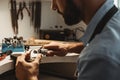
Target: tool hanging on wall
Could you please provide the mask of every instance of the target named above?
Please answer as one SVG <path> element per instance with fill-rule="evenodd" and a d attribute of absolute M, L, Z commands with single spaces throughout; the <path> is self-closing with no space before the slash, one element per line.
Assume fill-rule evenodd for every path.
<path fill-rule="evenodd" d="M 31 13 L 31 23 L 34 27 L 35 32 L 39 33 L 39 32 L 41 25 L 41 1 L 31 1 L 29 4 L 29 6 L 32 6 L 30 7 Z"/>
<path fill-rule="evenodd" d="M 34 17 L 35 13 L 34 15 L 35 11 L 35 5 L 34 7 L 35 3 L 36 2 L 32 1 L 30 2 L 29 3 L 30 8 L 29 6 L 31 13 L 31 17 L 30 21 L 32 22 L 30 22 L 33 26 L 34 24 Z"/>
<path fill-rule="evenodd" d="M 41 24 L 41 2 L 39 1 L 37 2 L 35 2 L 35 17 L 34 26 L 35 32 L 39 33 L 40 28 Z"/>
<path fill-rule="evenodd" d="M 17 15 L 17 19 L 19 19 L 19 14 L 21 16 L 21 20 L 23 20 L 24 14 L 23 16 L 23 12 L 24 8 L 27 12 L 29 17 L 30 16 L 30 12 L 28 8 L 27 7 L 26 3 L 23 1 L 24 2 L 19 2 L 19 7 Z"/>
<path fill-rule="evenodd" d="M 18 33 L 18 24 L 17 17 L 17 13 L 16 0 L 10 0 L 11 6 L 11 11 L 10 9 L 11 15 L 12 28 L 15 35 L 19 34 Z"/>
<path fill-rule="evenodd" d="M 24 1 L 17 3 L 17 1 L 18 0 L 10 0 L 11 6 L 11 15 L 12 27 L 15 35 L 19 34 L 18 33 L 18 18 L 19 20 L 20 16 L 22 21 L 24 17 L 24 13 L 23 10 L 26 10 L 28 14 L 28 16 L 29 16 L 31 20 L 30 20 L 33 27 L 34 27 L 34 31 L 39 34 L 39 32 L 41 25 L 41 1 L 29 1 L 29 3 L 27 3 Z M 18 4 L 19 4 L 18 7 L 19 6 L 17 10 L 17 5 Z"/>

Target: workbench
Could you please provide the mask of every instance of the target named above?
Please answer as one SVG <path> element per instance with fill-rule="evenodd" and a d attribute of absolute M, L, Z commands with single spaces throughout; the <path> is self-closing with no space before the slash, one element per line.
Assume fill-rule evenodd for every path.
<path fill-rule="evenodd" d="M 73 77 L 76 69 L 76 64 L 78 55 L 77 55 L 70 57 L 72 55 L 69 55 L 65 57 L 56 57 L 58 56 L 51 58 L 53 57 L 46 57 L 42 58 L 42 61 L 40 65 L 40 71 L 43 71 L 41 72 L 46 74 L 42 74 L 40 73 L 41 78 L 40 76 L 40 79 L 43 80 L 49 80 L 47 79 L 52 80 L 68 80 L 66 79 L 71 80 L 67 78 L 70 78 L 70 76 Z M 12 74 L 13 77 L 12 79 L 9 78 L 8 80 L 14 80 L 15 76 L 13 72 L 14 72 L 14 64 L 13 60 L 11 60 L 10 56 L 7 56 L 4 60 L 0 61 L 0 80 L 6 80 L 8 79 L 2 79 L 6 77 L 4 76 L 9 76 L 11 75 L 7 75 L 7 73 Z M 12 72 L 12 73 L 9 72 L 13 71 Z M 62 75 L 62 79 L 61 77 Z"/>
<path fill-rule="evenodd" d="M 57 56 L 49 57 L 44 57 L 46 56 L 42 57 L 42 58 L 40 66 L 40 79 L 43 80 L 72 80 L 69 78 L 73 78 L 71 79 L 73 80 L 75 72 L 76 72 L 76 65 L 79 54 L 73 53 L 68 53 L 66 56 L 62 57 Z M 4 60 L 0 61 L 0 80 L 7 80 L 7 79 L 2 79 L 6 77 L 4 76 L 8 76 L 8 79 L 9 80 L 15 80 L 12 78 L 15 78 L 14 67 L 14 62 L 11 58 L 10 56 L 7 56 Z M 40 41 L 41 40 L 36 40 L 37 43 L 36 44 L 34 43 L 35 44 L 31 43 L 27 44 L 27 43 L 24 45 L 31 46 L 30 48 L 35 49 L 41 46 L 40 44 L 42 44 L 43 45 L 48 43 L 52 41 L 46 40 L 48 41 L 44 40 Z M 14 52 L 11 54 L 22 54 L 25 52 Z M 9 77 L 10 74 L 13 77 L 10 79 Z M 7 75 L 8 73 L 9 75 Z"/>

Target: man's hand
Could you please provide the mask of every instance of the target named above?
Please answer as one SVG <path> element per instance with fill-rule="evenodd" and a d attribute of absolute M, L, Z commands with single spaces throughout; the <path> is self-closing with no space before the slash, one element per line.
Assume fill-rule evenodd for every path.
<path fill-rule="evenodd" d="M 55 55 L 60 56 L 65 56 L 68 52 L 71 53 L 80 53 L 84 47 L 82 42 L 59 42 L 55 41 L 53 42 L 52 42 L 48 44 L 43 46 L 45 49 L 48 49 L 47 56 L 51 56 Z"/>
<path fill-rule="evenodd" d="M 39 70 L 39 64 L 41 59 L 41 55 L 39 53 L 37 56 L 34 61 L 30 62 L 26 62 L 28 61 L 26 60 L 28 56 L 28 54 L 23 54 L 17 58 L 16 65 L 16 76 L 18 80 L 38 80 Z"/>
<path fill-rule="evenodd" d="M 55 55 L 60 56 L 64 56 L 68 53 L 67 50 L 67 44 L 65 44 L 62 42 L 52 42 L 49 44 L 43 46 L 45 47 L 43 48 L 48 49 L 47 56 L 54 56 Z"/>

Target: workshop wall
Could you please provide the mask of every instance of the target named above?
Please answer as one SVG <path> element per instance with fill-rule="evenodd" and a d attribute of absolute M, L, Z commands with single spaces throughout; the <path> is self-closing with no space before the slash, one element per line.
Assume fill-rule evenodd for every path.
<path fill-rule="evenodd" d="M 10 5 L 9 0 L 1 0 L 0 3 L 0 41 L 5 37 L 13 37 L 14 35 L 12 28 L 11 20 L 10 11 Z M 24 19 L 23 20 L 19 20 L 18 22 L 19 26 L 19 32 L 18 36 L 22 36 L 26 39 L 30 37 L 31 36 L 36 36 L 36 35 L 33 30 L 33 27 L 30 27 L 30 20 L 27 14 L 24 14 Z M 26 13 L 26 11 L 23 12 Z"/>
<path fill-rule="evenodd" d="M 10 36 L 9 37 L 13 35 L 11 25 L 10 19 L 11 21 L 10 14 L 8 5 L 8 1 L 6 0 L 1 0 L 0 5 L 0 40 L 5 37 L 8 36 L 6 37 Z"/>
<path fill-rule="evenodd" d="M 63 19 L 61 15 L 60 16 L 57 12 L 53 11 L 50 7 L 52 6 L 50 4 L 52 3 L 48 0 L 49 1 L 45 0 L 42 0 L 42 9 L 41 13 L 42 11 L 41 15 L 42 13 L 41 20 L 41 29 L 61 29 L 68 28 L 72 29 L 73 28 L 66 25 L 65 24 Z M 12 28 L 11 20 L 10 11 L 10 0 L 1 0 L 0 3 L 0 41 L 5 37 L 13 37 L 14 35 Z M 34 36 L 35 36 L 37 39 L 39 35 L 37 35 L 34 31 L 33 27 L 30 24 L 30 19 L 26 11 L 24 9 L 23 13 L 24 11 L 24 18 L 23 20 L 19 20 L 18 22 L 19 28 L 19 32 L 18 36 L 23 36 L 24 39 L 28 39 L 29 37 Z M 81 25 L 81 23 L 80 22 L 79 26 L 82 26 L 84 26 L 82 22 L 82 25 Z M 56 24 L 58 27 L 59 28 L 55 28 Z M 74 28 L 74 26 L 79 27 L 77 26 L 79 25 L 75 25 L 72 27 Z M 59 27 L 62 26 L 62 28 Z M 19 1 L 21 0 L 16 0 Z"/>

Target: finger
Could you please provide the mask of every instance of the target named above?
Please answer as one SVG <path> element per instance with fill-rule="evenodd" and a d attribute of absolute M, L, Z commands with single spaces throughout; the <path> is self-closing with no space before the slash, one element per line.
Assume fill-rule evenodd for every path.
<path fill-rule="evenodd" d="M 16 62 L 15 66 L 17 66 L 20 59 L 19 60 L 20 56 L 18 56 Z"/>
<path fill-rule="evenodd" d="M 24 59 L 26 54 L 25 53 L 20 55 L 19 55 L 16 60 L 16 63 L 23 60 Z"/>
<path fill-rule="evenodd" d="M 49 50 L 46 55 L 47 56 L 54 56 L 55 55 L 60 56 L 64 56 L 68 53 L 67 52 L 63 51 L 58 50 L 60 51 L 55 51 Z"/>
<path fill-rule="evenodd" d="M 51 50 L 47 51 L 46 57 L 47 56 L 54 56 L 55 55 L 55 51 Z"/>
<path fill-rule="evenodd" d="M 30 50 L 26 52 L 25 55 L 25 61 L 31 60 L 30 59 L 31 51 L 33 50 Z"/>
<path fill-rule="evenodd" d="M 57 45 L 44 45 L 43 48 L 52 50 L 56 50 L 60 47 Z"/>
<path fill-rule="evenodd" d="M 42 55 L 41 54 L 37 54 L 37 55 L 34 61 L 35 62 L 39 63 L 41 61 Z"/>
<path fill-rule="evenodd" d="M 18 56 L 16 61 L 16 65 L 17 67 L 18 63 L 22 63 L 25 59 L 26 54 L 21 54 L 23 55 Z"/>
<path fill-rule="evenodd" d="M 27 52 L 26 50 L 26 54 L 30 54 L 32 51 L 30 48 Z"/>
<path fill-rule="evenodd" d="M 20 74 L 17 74 L 20 72 L 21 68 L 21 63 L 19 63 L 16 65 L 15 72 L 16 77 L 19 77 Z"/>
<path fill-rule="evenodd" d="M 25 57 L 25 61 L 31 60 L 30 59 L 30 53 L 26 53 Z"/>

